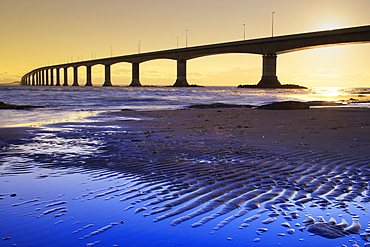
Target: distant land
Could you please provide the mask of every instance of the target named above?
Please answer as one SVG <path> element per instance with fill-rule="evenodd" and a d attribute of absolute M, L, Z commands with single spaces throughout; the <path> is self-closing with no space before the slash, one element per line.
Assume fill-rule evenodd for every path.
<path fill-rule="evenodd" d="M 21 86 L 22 85 L 20 81 L 13 81 L 15 82 L 4 83 L 0 83 L 0 86 Z"/>

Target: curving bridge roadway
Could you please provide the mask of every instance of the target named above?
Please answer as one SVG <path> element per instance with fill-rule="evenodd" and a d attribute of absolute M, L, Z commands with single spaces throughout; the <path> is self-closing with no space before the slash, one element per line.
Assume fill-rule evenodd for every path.
<path fill-rule="evenodd" d="M 102 86 L 112 86 L 111 79 L 111 65 L 123 62 L 127 62 L 132 64 L 132 80 L 130 86 L 141 86 L 139 75 L 139 66 L 141 62 L 159 59 L 171 59 L 177 61 L 177 79 L 173 86 L 180 87 L 184 87 L 189 86 L 186 74 L 186 64 L 187 60 L 205 56 L 232 53 L 242 53 L 259 54 L 263 55 L 263 62 L 262 77 L 258 85 L 262 87 L 277 87 L 281 86 L 276 75 L 276 69 L 277 55 L 302 50 L 335 45 L 353 44 L 370 43 L 370 25 L 326 31 L 313 32 L 256 39 L 255 39 L 183 48 L 144 53 L 91 60 L 48 66 L 35 69 L 24 75 L 21 80 L 22 84 L 33 85 L 68 86 L 68 68 L 73 67 L 73 82 L 72 86 L 79 86 L 78 79 L 78 69 L 81 65 L 86 67 L 86 81 L 85 86 L 92 86 L 91 68 L 95 65 L 105 65 L 105 80 Z M 63 69 L 63 82 L 61 82 L 60 70 Z"/>

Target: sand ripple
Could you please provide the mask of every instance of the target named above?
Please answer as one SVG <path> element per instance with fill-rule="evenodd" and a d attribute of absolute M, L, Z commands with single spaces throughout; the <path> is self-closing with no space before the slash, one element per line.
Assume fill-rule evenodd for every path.
<path fill-rule="evenodd" d="M 89 169 L 107 167 L 108 171 L 104 174 L 101 169 L 93 179 L 106 179 L 110 177 L 131 177 L 133 181 L 128 187 L 114 188 L 97 193 L 89 199 L 106 196 L 113 196 L 121 201 L 130 201 L 132 206 L 125 208 L 152 217 L 154 221 L 170 220 L 173 226 L 191 220 L 191 227 L 199 227 L 209 222 L 213 222 L 215 231 L 240 218 L 240 228 L 246 227 L 253 221 L 261 217 L 262 209 L 269 212 L 269 218 L 263 218 L 263 223 L 268 224 L 282 216 L 287 220 L 300 217 L 297 210 L 303 210 L 306 206 L 318 207 L 322 209 L 339 208 L 349 212 L 349 203 L 359 200 L 366 202 L 370 201 L 370 163 L 367 155 L 347 156 L 327 152 L 315 153 L 299 149 L 285 150 L 281 152 L 268 151 L 248 146 L 241 142 L 231 140 L 221 142 L 212 140 L 192 141 L 178 141 L 145 139 L 146 133 L 135 134 L 115 133 L 115 137 L 91 136 L 98 145 L 98 156 L 91 153 L 83 154 L 83 164 L 80 156 L 65 158 L 64 154 L 54 154 L 52 161 L 60 166 L 89 167 Z M 329 222 L 311 222 L 308 230 L 322 236 L 330 238 L 359 232 L 358 225 L 345 228 L 340 224 Z M 26 160 L 35 160 L 42 164 L 43 160 L 40 153 L 22 155 L 23 159 L 12 169 L 19 169 L 21 173 L 27 172 L 29 164 Z M 291 211 L 281 216 L 282 211 Z M 48 166 L 53 164 L 46 158 Z M 51 213 L 46 210 L 43 214 Z M 59 207 L 59 211 L 66 207 Z"/>
<path fill-rule="evenodd" d="M 275 212 L 280 208 L 285 211 L 290 211 L 296 208 L 302 210 L 310 201 L 312 206 L 317 206 L 323 209 L 333 207 L 348 209 L 348 202 L 352 202 L 358 197 L 364 201 L 369 200 L 369 191 L 370 165 L 367 157 L 348 157 L 330 153 L 322 153 L 318 154 L 303 152 L 299 150 L 282 153 L 278 155 L 247 146 L 230 146 L 224 147 L 215 143 L 191 143 L 196 149 L 184 150 L 180 143 L 172 143 L 171 146 L 157 148 L 156 155 L 150 156 L 153 160 L 148 163 L 143 163 L 141 167 L 134 170 L 147 173 L 143 177 L 149 181 L 163 182 L 163 186 L 154 190 L 146 191 L 152 183 L 147 183 L 140 190 L 120 200 L 128 200 L 132 198 L 138 198 L 150 212 L 145 215 L 153 215 L 155 222 L 171 218 L 171 224 L 176 225 L 189 220 L 193 220 L 199 216 L 203 217 L 190 224 L 194 227 L 199 227 L 211 221 L 215 221 L 214 230 L 220 229 L 234 220 L 258 209 L 263 208 L 271 212 Z M 242 228 L 261 215 L 257 213 L 248 217 L 240 227 Z M 296 211 L 284 217 L 290 219 L 300 217 Z M 141 148 L 151 148 L 151 144 L 144 144 Z M 274 217 L 264 220 L 268 223 L 272 222 Z"/>

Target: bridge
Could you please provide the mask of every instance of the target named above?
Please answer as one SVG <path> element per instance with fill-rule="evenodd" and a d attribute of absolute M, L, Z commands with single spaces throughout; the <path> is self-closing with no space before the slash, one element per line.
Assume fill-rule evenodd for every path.
<path fill-rule="evenodd" d="M 147 61 L 159 59 L 169 59 L 177 61 L 177 78 L 173 86 L 178 87 L 184 87 L 189 86 L 187 79 L 187 60 L 211 55 L 237 53 L 258 54 L 262 55 L 263 59 L 262 77 L 258 84 L 261 87 L 277 87 L 281 86 L 276 73 L 277 55 L 314 48 L 337 45 L 370 43 L 370 25 L 356 27 L 288 35 L 222 43 L 175 49 L 129 55 L 82 61 L 49 66 L 38 68 L 29 72 L 22 77 L 21 82 L 25 85 L 60 86 L 68 86 L 68 68 L 73 68 L 73 82 L 72 86 L 79 86 L 78 77 L 78 68 L 82 66 L 86 67 L 86 79 L 85 86 L 92 86 L 92 67 L 96 65 L 104 65 L 105 69 L 105 80 L 102 86 L 112 86 L 111 77 L 111 66 L 114 64 L 124 62 L 132 64 L 132 80 L 130 86 L 141 86 L 139 74 L 140 63 Z M 60 70 L 63 69 L 63 84 L 61 81 Z"/>

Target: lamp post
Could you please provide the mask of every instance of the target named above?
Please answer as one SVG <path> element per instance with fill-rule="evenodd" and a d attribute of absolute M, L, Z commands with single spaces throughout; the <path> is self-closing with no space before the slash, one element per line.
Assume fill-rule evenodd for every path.
<path fill-rule="evenodd" d="M 186 49 L 188 46 L 188 30 L 186 30 Z"/>
<path fill-rule="evenodd" d="M 275 12 L 272 12 L 272 38 L 274 35 L 274 16 Z"/>
<path fill-rule="evenodd" d="M 243 24 L 244 28 L 244 37 L 243 35 L 245 41 L 246 37 L 246 33 L 245 24 Z"/>
<path fill-rule="evenodd" d="M 176 37 L 177 39 L 177 50 L 179 47 L 178 36 Z"/>
<path fill-rule="evenodd" d="M 141 40 L 139 40 L 138 47 L 138 52 L 140 55 L 141 49 Z"/>

